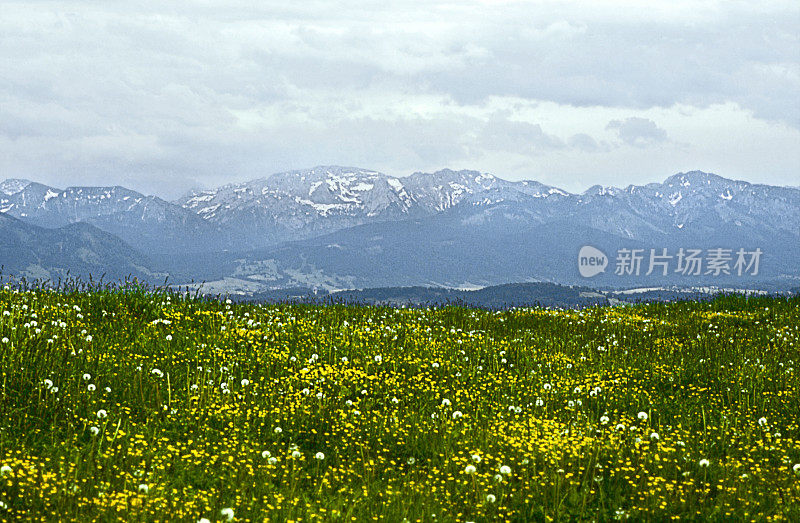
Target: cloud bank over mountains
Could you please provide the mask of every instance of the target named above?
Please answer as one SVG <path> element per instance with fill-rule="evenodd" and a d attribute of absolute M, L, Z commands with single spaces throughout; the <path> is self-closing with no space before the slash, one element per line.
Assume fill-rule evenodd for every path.
<path fill-rule="evenodd" d="M 281 170 L 321 164 L 360 164 L 398 176 L 447 166 L 476 168 L 513 179 L 534 178 L 575 192 L 597 184 L 648 183 L 676 171 L 700 168 L 764 183 L 797 185 L 800 160 L 800 6 L 795 2 L 653 2 L 602 1 L 587 3 L 491 1 L 476 2 L 398 1 L 366 5 L 362 2 L 181 2 L 34 2 L 4 1 L 0 30 L 0 167 L 5 177 L 29 177 L 60 186 L 117 183 L 172 199 L 190 188 L 245 180 Z"/>

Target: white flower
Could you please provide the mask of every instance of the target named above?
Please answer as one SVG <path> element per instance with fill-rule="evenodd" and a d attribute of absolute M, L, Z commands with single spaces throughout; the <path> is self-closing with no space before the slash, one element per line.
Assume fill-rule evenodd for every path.
<path fill-rule="evenodd" d="M 3 337 L 1 341 L 5 344 L 9 343 L 9 338 L 5 337 Z"/>
<path fill-rule="evenodd" d="M 166 336 L 166 340 L 168 341 L 171 341 L 173 339 L 171 334 L 169 334 Z"/>
<path fill-rule="evenodd" d="M 792 469 L 796 474 L 800 474 L 800 463 L 798 463 L 793 465 Z"/>
<path fill-rule="evenodd" d="M 12 473 L 12 468 L 8 465 L 3 465 L 0 469 L 0 477 L 4 477 L 7 475 Z"/>
<path fill-rule="evenodd" d="M 505 465 L 502 465 L 499 470 L 501 474 L 508 475 L 512 474 L 511 473 L 511 469 L 509 466 Z"/>
<path fill-rule="evenodd" d="M 394 404 L 398 404 L 399 402 L 399 400 L 395 397 L 393 397 L 391 401 Z"/>
<path fill-rule="evenodd" d="M 153 368 L 150 373 L 160 378 L 163 377 L 163 373 L 160 369 L 156 368 Z"/>
<path fill-rule="evenodd" d="M 476 463 L 480 463 L 482 459 L 480 455 L 474 454 L 471 457 L 472 461 Z"/>
<path fill-rule="evenodd" d="M 107 411 L 103 409 L 101 409 L 97 411 L 97 414 L 96 414 L 99 419 L 103 419 L 107 417 Z"/>
<path fill-rule="evenodd" d="M 471 475 L 475 473 L 476 472 L 476 468 L 474 465 L 470 464 L 466 466 L 464 472 L 469 475 Z"/>
<path fill-rule="evenodd" d="M 244 387 L 248 386 L 250 382 L 249 381 L 248 379 L 242 379 L 241 382 L 241 386 Z"/>
<path fill-rule="evenodd" d="M 87 373 L 84 373 L 82 377 L 84 381 L 89 381 L 91 379 L 91 375 Z"/>
<path fill-rule="evenodd" d="M 416 459 L 412 456 L 407 459 L 407 464 L 410 465 L 414 465 L 416 461 Z"/>
<path fill-rule="evenodd" d="M 552 389 L 552 385 L 550 383 L 546 383 L 543 385 L 543 389 L 547 391 L 551 390 Z"/>
<path fill-rule="evenodd" d="M 442 406 L 449 406 L 451 405 L 451 401 L 449 399 L 445 398 L 444 398 L 441 403 Z"/>
<path fill-rule="evenodd" d="M 302 455 L 300 451 L 298 450 L 294 450 L 291 455 L 293 459 L 299 459 Z"/>
<path fill-rule="evenodd" d="M 315 459 L 320 460 L 320 461 L 325 459 L 325 457 L 324 453 L 320 452 L 317 452 L 315 455 Z"/>
<path fill-rule="evenodd" d="M 211 523 L 209 519 L 205 518 L 201 518 L 197 520 L 197 523 Z"/>
<path fill-rule="evenodd" d="M 87 342 L 91 342 L 93 339 L 94 338 L 90 335 L 87 335 L 86 338 L 85 338 Z"/>
<path fill-rule="evenodd" d="M 660 438 L 658 433 L 654 432 L 650 434 L 650 439 L 653 440 L 659 440 Z"/>
<path fill-rule="evenodd" d="M 220 512 L 221 515 L 228 521 L 230 521 L 234 519 L 234 510 L 231 508 L 223 508 Z"/>
<path fill-rule="evenodd" d="M 648 419 L 648 415 L 646 412 L 642 411 L 638 413 L 637 418 L 640 420 L 645 421 Z"/>
<path fill-rule="evenodd" d="M 374 361 L 379 364 L 382 362 L 382 356 L 380 355 L 375 355 L 374 357 Z"/>
<path fill-rule="evenodd" d="M 604 415 L 600 417 L 600 423 L 603 425 L 605 425 L 609 423 L 609 417 Z"/>
<path fill-rule="evenodd" d="M 271 465 L 275 465 L 273 464 L 277 463 L 277 458 L 275 457 L 271 457 L 268 459 L 268 463 Z"/>
<path fill-rule="evenodd" d="M 111 388 L 107 386 L 108 387 L 104 387 L 106 388 L 104 389 L 106 393 L 110 393 L 112 389 Z"/>
<path fill-rule="evenodd" d="M 44 379 L 43 381 L 43 385 L 44 385 L 46 389 L 48 389 L 52 388 L 53 384 L 53 382 L 49 379 Z"/>
<path fill-rule="evenodd" d="M 761 417 L 758 421 L 758 425 L 763 427 L 767 425 L 767 421 L 766 417 Z"/>
<path fill-rule="evenodd" d="M 271 453 L 267 450 L 263 450 L 261 454 L 262 458 L 266 459 L 267 458 L 271 456 Z"/>
<path fill-rule="evenodd" d="M 96 436 L 100 431 L 99 427 L 93 426 L 89 429 L 92 434 Z"/>
<path fill-rule="evenodd" d="M 279 434 L 282 433 L 282 428 L 278 426 L 274 428 L 274 432 L 275 434 Z"/>
<path fill-rule="evenodd" d="M 87 390 L 90 392 L 92 392 L 96 390 L 96 386 L 94 384 L 90 384 L 87 386 Z"/>
<path fill-rule="evenodd" d="M 615 430 L 619 432 L 625 430 L 625 425 L 620 423 L 615 426 Z"/>
<path fill-rule="evenodd" d="M 699 466 L 704 467 L 708 467 L 710 464 L 709 460 L 704 458 L 699 461 Z"/>
<path fill-rule="evenodd" d="M 497 474 L 494 476 L 494 480 L 499 483 L 503 482 L 503 477 L 501 474 Z"/>
<path fill-rule="evenodd" d="M 455 419 L 460 419 L 463 415 L 463 413 L 461 411 L 457 410 L 452 413 L 452 418 Z"/>
<path fill-rule="evenodd" d="M 495 503 L 496 499 L 496 496 L 492 494 L 488 494 L 486 497 L 486 502 L 491 504 Z"/>
<path fill-rule="evenodd" d="M 146 494 L 149 492 L 149 487 L 147 484 L 143 483 L 138 486 L 138 490 L 143 493 Z"/>

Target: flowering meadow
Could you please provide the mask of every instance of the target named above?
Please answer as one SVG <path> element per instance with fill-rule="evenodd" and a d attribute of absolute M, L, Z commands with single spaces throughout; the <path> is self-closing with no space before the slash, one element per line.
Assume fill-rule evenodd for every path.
<path fill-rule="evenodd" d="M 452 307 L 405 309 L 378 307 L 240 304 L 132 287 L 84 291 L 0 289 L 0 518 L 5 520 L 260 521 L 607 521 L 611 520 L 800 521 L 800 298 L 720 297 L 712 301 L 571 310 L 518 309 L 489 311 Z"/>

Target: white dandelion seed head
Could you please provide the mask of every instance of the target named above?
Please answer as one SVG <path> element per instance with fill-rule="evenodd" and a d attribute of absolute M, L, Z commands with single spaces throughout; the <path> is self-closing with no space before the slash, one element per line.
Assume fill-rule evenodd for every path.
<path fill-rule="evenodd" d="M 637 414 L 637 418 L 640 420 L 645 421 L 648 419 L 648 415 L 646 412 L 642 411 Z"/>
<path fill-rule="evenodd" d="M 492 504 L 496 502 L 496 496 L 493 494 L 488 494 L 486 497 L 486 502 Z"/>
<path fill-rule="evenodd" d="M 511 473 L 511 469 L 509 466 L 505 465 L 502 465 L 499 470 L 501 474 L 508 475 L 512 474 Z"/>
<path fill-rule="evenodd" d="M 325 459 L 325 456 L 323 452 L 317 452 L 315 455 L 315 459 L 320 460 L 320 461 Z"/>
<path fill-rule="evenodd" d="M 138 490 L 143 493 L 146 494 L 149 492 L 149 487 L 147 484 L 143 483 L 138 486 Z"/>
<path fill-rule="evenodd" d="M 107 417 L 107 411 L 103 409 L 99 409 L 96 414 L 99 419 L 103 419 Z"/>
<path fill-rule="evenodd" d="M 704 467 L 708 467 L 710 464 L 709 460 L 704 458 L 699 461 L 699 466 Z"/>
<path fill-rule="evenodd" d="M 234 519 L 234 511 L 231 507 L 227 507 L 222 509 L 221 508 L 220 514 L 227 520 L 225 521 L 230 521 Z"/>
<path fill-rule="evenodd" d="M 471 457 L 472 461 L 476 463 L 480 463 L 482 459 L 480 455 L 474 454 Z"/>
<path fill-rule="evenodd" d="M 465 467 L 464 472 L 469 475 L 471 475 L 475 473 L 476 472 L 476 468 L 474 465 L 470 464 Z"/>

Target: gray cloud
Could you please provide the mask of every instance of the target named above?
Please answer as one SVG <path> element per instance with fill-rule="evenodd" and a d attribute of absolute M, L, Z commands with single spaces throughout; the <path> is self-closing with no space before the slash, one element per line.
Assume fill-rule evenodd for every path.
<path fill-rule="evenodd" d="M 663 142 L 667 140 L 667 135 L 666 131 L 658 127 L 654 121 L 645 118 L 635 117 L 630 117 L 624 120 L 612 120 L 607 124 L 606 129 L 614 130 L 619 138 L 626 144 L 637 147 L 645 147 Z"/>
<path fill-rule="evenodd" d="M 391 1 L 369 6 L 357 0 L 300 2 L 189 1 L 176 5 L 158 2 L 4 1 L 0 30 L 0 177 L 25 176 L 57 185 L 84 183 L 123 183 L 143 191 L 175 196 L 191 185 L 214 185 L 292 168 L 329 163 L 355 164 L 399 174 L 449 165 L 489 170 L 506 177 L 535 176 L 556 184 L 561 172 L 589 183 L 624 184 L 643 180 L 616 180 L 615 162 L 634 162 L 630 169 L 646 173 L 651 165 L 625 149 L 658 151 L 666 167 L 670 155 L 681 157 L 674 168 L 653 177 L 694 168 L 760 165 L 757 159 L 769 156 L 773 180 L 797 183 L 800 137 L 800 35 L 800 7 L 794 2 L 664 2 L 639 10 L 626 10 L 610 0 L 578 6 L 563 2 Z M 696 137 L 685 149 L 675 150 L 667 136 Z M 707 132 L 709 113 L 717 120 L 720 132 Z M 747 172 L 720 172 L 747 178 Z"/>

